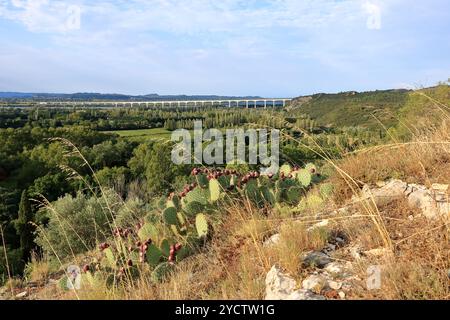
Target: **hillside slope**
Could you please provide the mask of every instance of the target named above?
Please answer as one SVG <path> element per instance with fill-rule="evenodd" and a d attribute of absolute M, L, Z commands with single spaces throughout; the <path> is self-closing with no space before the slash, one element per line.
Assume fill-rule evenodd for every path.
<path fill-rule="evenodd" d="M 321 125 L 325 126 L 342 127 L 359 126 L 372 129 L 381 127 L 381 124 L 387 128 L 395 127 L 406 121 L 410 126 L 414 124 L 419 120 L 425 118 L 435 123 L 437 119 L 437 123 L 442 117 L 442 112 L 436 105 L 442 104 L 447 105 L 450 101 L 450 86 L 443 84 L 438 86 L 414 91 L 404 90 L 391 90 L 367 92 L 346 92 L 335 94 L 318 94 L 306 97 L 301 97 L 294 99 L 290 107 L 294 111 L 298 111 L 307 115 L 316 121 Z"/>

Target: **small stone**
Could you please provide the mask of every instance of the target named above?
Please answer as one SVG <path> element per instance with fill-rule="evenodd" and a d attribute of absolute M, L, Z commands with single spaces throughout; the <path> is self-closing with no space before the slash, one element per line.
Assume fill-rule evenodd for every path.
<path fill-rule="evenodd" d="M 413 215 L 409 215 L 408 218 L 409 221 L 414 221 L 414 216 Z"/>
<path fill-rule="evenodd" d="M 384 187 L 387 183 L 388 182 L 382 181 L 377 181 L 376 184 L 376 186 L 380 188 Z"/>
<path fill-rule="evenodd" d="M 275 266 L 273 266 L 271 270 L 267 273 L 265 284 L 266 282 L 266 300 L 294 300 L 292 297 L 292 293 L 294 292 L 296 287 L 296 283 L 294 279 L 293 279 L 287 275 L 282 273 L 280 269 Z"/>
<path fill-rule="evenodd" d="M 346 294 L 342 291 L 341 290 L 338 294 L 341 299 L 345 299 L 346 298 Z"/>
<path fill-rule="evenodd" d="M 342 264 L 338 262 L 332 262 L 326 266 L 324 270 L 332 274 L 340 274 L 343 272 L 344 268 Z"/>
<path fill-rule="evenodd" d="M 272 236 L 264 242 L 263 247 L 270 247 L 270 246 L 278 244 L 280 240 L 280 234 L 276 234 Z"/>
<path fill-rule="evenodd" d="M 352 257 L 356 260 L 358 260 L 362 258 L 361 252 L 361 248 L 358 246 L 353 246 L 349 248 L 349 252 Z"/>
<path fill-rule="evenodd" d="M 327 265 L 332 262 L 332 259 L 327 255 L 321 252 L 314 252 L 314 251 L 309 253 L 304 256 L 302 265 L 305 267 L 316 267 L 321 269 L 325 267 Z"/>
<path fill-rule="evenodd" d="M 26 291 L 24 291 L 20 293 L 15 296 L 16 298 L 20 299 L 25 298 L 28 294 L 28 292 Z"/>
<path fill-rule="evenodd" d="M 327 285 L 327 281 L 324 277 L 317 275 L 312 275 L 302 281 L 302 286 L 304 290 L 309 290 L 315 293 L 320 293 L 324 287 L 325 288 Z"/>
<path fill-rule="evenodd" d="M 326 219 L 321 221 L 320 222 L 315 224 L 307 229 L 307 231 L 312 231 L 318 228 L 325 227 L 329 225 L 329 221 L 330 220 Z"/>
<path fill-rule="evenodd" d="M 333 281 L 328 281 L 328 285 L 331 289 L 336 290 L 338 290 L 342 288 L 342 284 L 341 282 Z"/>
<path fill-rule="evenodd" d="M 416 208 L 421 210 L 423 215 L 428 219 L 436 219 L 439 215 L 439 211 L 437 207 L 436 203 L 432 196 L 428 190 L 418 190 L 408 195 L 408 202 L 411 207 Z"/>
<path fill-rule="evenodd" d="M 331 243 L 327 244 L 326 248 L 324 249 L 326 250 L 332 252 L 330 251 L 335 251 L 337 246 L 333 244 L 329 244 Z"/>
<path fill-rule="evenodd" d="M 265 300 L 325 300 L 325 297 L 313 293 L 313 292 L 304 289 L 296 290 L 297 286 L 296 281 L 287 275 L 282 273 L 280 269 L 275 266 L 273 266 L 266 276 L 266 293 Z"/>

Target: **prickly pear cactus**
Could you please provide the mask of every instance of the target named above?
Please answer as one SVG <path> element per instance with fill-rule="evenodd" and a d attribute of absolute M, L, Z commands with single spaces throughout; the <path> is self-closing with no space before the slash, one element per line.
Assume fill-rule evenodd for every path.
<path fill-rule="evenodd" d="M 274 191 L 267 186 L 262 186 L 261 188 L 260 186 L 260 191 L 265 202 L 273 206 L 274 205 L 276 201 L 276 197 L 275 196 Z"/>
<path fill-rule="evenodd" d="M 158 265 L 156 267 L 153 271 L 151 275 L 152 281 L 156 283 L 159 283 L 165 280 L 173 269 L 173 265 L 169 263 L 165 262 L 163 263 L 161 263 Z"/>
<path fill-rule="evenodd" d="M 311 183 L 312 177 L 310 171 L 306 169 L 301 169 L 303 170 L 299 170 L 296 175 L 297 177 L 298 182 L 305 188 L 309 187 Z"/>
<path fill-rule="evenodd" d="M 314 164 L 310 163 L 306 165 L 305 168 L 307 170 L 312 174 L 318 173 L 317 172 L 317 168 Z"/>
<path fill-rule="evenodd" d="M 302 193 L 302 189 L 299 187 L 290 187 L 286 192 L 286 199 L 288 203 L 293 205 L 297 204 L 300 200 Z"/>
<path fill-rule="evenodd" d="M 114 268 L 116 267 L 116 260 L 114 255 L 111 249 L 112 248 L 108 248 L 103 250 L 107 259 L 107 264 L 108 262 L 109 267 Z"/>
<path fill-rule="evenodd" d="M 208 200 L 210 196 L 209 193 L 209 189 L 205 189 L 197 188 L 187 194 L 185 198 L 183 200 L 183 204 L 186 205 L 187 203 L 195 201 L 200 203 L 204 205 L 208 205 Z"/>
<path fill-rule="evenodd" d="M 184 209 L 183 209 L 187 216 L 191 218 L 195 217 L 198 213 L 200 213 L 204 211 L 205 205 L 196 201 L 191 201 L 193 202 L 188 202 L 184 207 Z"/>
<path fill-rule="evenodd" d="M 245 194 L 249 200 L 253 202 L 254 204 L 259 205 L 263 199 L 259 188 L 257 182 L 254 180 L 250 180 L 246 185 L 244 190 L 245 192 Z"/>
<path fill-rule="evenodd" d="M 177 211 L 175 207 L 167 207 L 163 212 L 163 218 L 164 222 L 168 225 L 177 225 L 178 223 Z"/>
<path fill-rule="evenodd" d="M 218 179 L 217 179 L 221 186 L 221 190 L 226 190 L 230 187 L 231 183 L 231 177 L 223 175 L 223 176 L 218 177 Z"/>
<path fill-rule="evenodd" d="M 179 197 L 180 196 L 174 195 L 173 196 L 169 201 L 168 199 L 166 206 L 169 207 L 173 207 L 177 210 L 180 210 L 181 208 L 181 201 Z"/>
<path fill-rule="evenodd" d="M 156 227 L 153 224 L 149 223 L 145 223 L 140 229 L 138 232 L 138 236 L 142 242 L 148 239 L 157 239 L 158 237 L 158 231 Z"/>
<path fill-rule="evenodd" d="M 209 182 L 210 199 L 212 202 L 216 202 L 220 198 L 222 187 L 218 180 L 216 179 L 211 179 Z"/>
<path fill-rule="evenodd" d="M 204 214 L 199 214 L 196 216 L 196 220 L 195 222 L 197 233 L 199 238 L 205 238 L 208 234 L 209 229 L 207 220 Z"/>
<path fill-rule="evenodd" d="M 163 239 L 161 242 L 160 247 L 161 251 L 164 256 L 168 257 L 170 253 L 170 244 L 168 240 L 167 239 Z"/>
<path fill-rule="evenodd" d="M 134 231 L 130 229 L 122 229 L 114 234 L 121 239 L 111 246 L 106 243 L 99 245 L 104 257 L 98 261 L 102 274 L 106 274 L 113 283 L 117 283 L 116 279 L 125 279 L 124 275 L 131 275 L 140 270 L 139 265 L 146 263 L 153 268 L 152 278 L 155 283 L 163 281 L 174 268 L 174 264 L 201 249 L 212 234 L 212 227 L 210 214 L 219 210 L 222 203 L 235 200 L 239 201 L 248 200 L 255 206 L 267 209 L 271 207 L 281 211 L 285 209 L 287 216 L 294 214 L 292 208 L 303 209 L 317 209 L 321 207 L 324 200 L 333 192 L 333 186 L 329 184 L 322 184 L 316 194 L 307 193 L 312 184 L 320 183 L 321 175 L 317 174 L 317 169 L 314 164 L 309 164 L 303 169 L 297 167 L 293 168 L 289 165 L 282 165 L 279 174 L 261 173 L 254 171 L 241 172 L 234 169 L 194 169 L 192 175 L 195 182 L 185 186 L 184 190 L 178 194 L 172 193 L 167 200 L 165 196 L 154 203 L 156 209 L 146 215 L 143 221 L 139 222 Z"/>
<path fill-rule="evenodd" d="M 287 176 L 292 172 L 292 167 L 288 164 L 285 164 L 281 166 L 280 170 L 280 174 L 284 174 L 282 175 Z"/>
<path fill-rule="evenodd" d="M 198 174 L 196 177 L 197 184 L 202 188 L 207 188 L 209 184 L 209 182 L 206 174 L 201 173 L 202 174 Z"/>
<path fill-rule="evenodd" d="M 161 250 L 153 244 L 149 244 L 146 253 L 146 260 L 148 264 L 152 266 L 156 266 L 159 264 L 163 257 L 163 254 Z"/>

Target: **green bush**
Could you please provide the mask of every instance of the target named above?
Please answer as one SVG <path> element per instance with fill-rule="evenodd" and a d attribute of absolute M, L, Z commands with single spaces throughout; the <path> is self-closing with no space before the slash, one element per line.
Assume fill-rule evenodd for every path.
<path fill-rule="evenodd" d="M 40 228 L 35 242 L 49 255 L 57 255 L 62 258 L 75 254 L 81 253 L 94 248 L 98 242 L 103 241 L 111 234 L 111 228 L 110 224 L 120 203 L 118 196 L 109 190 L 106 194 L 106 200 L 102 197 L 89 197 L 80 192 L 74 197 L 66 195 L 42 210 L 41 214 L 48 216 L 48 225 L 44 228 Z M 107 201 L 109 205 L 108 209 Z"/>

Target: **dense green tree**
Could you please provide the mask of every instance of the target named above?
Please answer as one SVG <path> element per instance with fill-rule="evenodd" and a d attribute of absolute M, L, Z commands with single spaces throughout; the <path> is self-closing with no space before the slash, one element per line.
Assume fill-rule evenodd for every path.
<path fill-rule="evenodd" d="M 32 224 L 33 220 L 33 212 L 29 198 L 28 191 L 24 190 L 22 193 L 20 202 L 19 206 L 18 217 L 14 224 L 17 232 L 20 238 L 20 247 L 22 251 L 22 257 L 23 261 L 27 262 L 31 256 L 31 252 L 34 248 L 33 235 L 35 228 Z"/>
<path fill-rule="evenodd" d="M 128 162 L 128 166 L 133 174 L 134 178 L 142 177 L 145 175 L 146 167 L 150 160 L 151 157 L 153 142 L 141 144 L 136 148 L 135 148 L 133 152 L 133 156 Z"/>
<path fill-rule="evenodd" d="M 185 175 L 189 174 L 190 167 L 186 165 L 176 165 L 172 162 L 171 157 L 172 145 L 168 143 L 157 143 L 153 145 L 148 162 L 145 169 L 145 176 L 147 180 L 148 191 L 154 194 L 164 194 L 173 189 L 172 188 L 177 176 Z"/>

